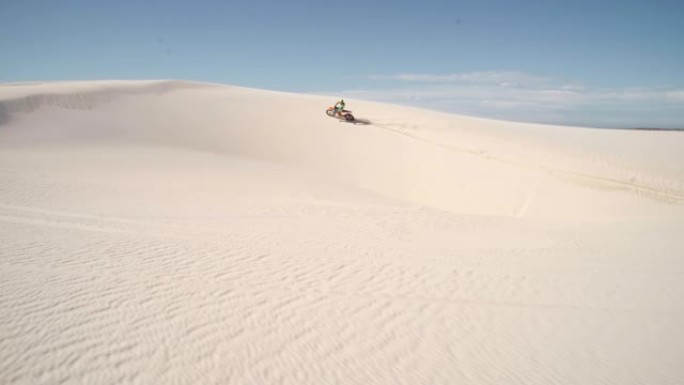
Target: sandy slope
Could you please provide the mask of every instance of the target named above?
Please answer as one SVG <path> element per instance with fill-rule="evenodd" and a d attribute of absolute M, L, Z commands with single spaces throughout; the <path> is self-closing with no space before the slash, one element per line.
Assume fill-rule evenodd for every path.
<path fill-rule="evenodd" d="M 600 130 L 497 122 L 361 101 L 348 101 L 349 108 L 372 124 L 354 126 L 324 116 L 327 98 L 185 82 L 112 82 L 1 85 L 0 97 L 0 383 L 425 384 L 680 384 L 684 382 L 684 261 L 684 135 L 680 132 Z"/>

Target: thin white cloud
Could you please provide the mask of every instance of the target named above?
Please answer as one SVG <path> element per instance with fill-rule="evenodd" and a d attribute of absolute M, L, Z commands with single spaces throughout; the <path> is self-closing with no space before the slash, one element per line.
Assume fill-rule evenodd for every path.
<path fill-rule="evenodd" d="M 491 85 L 498 85 L 503 87 L 541 85 L 550 82 L 550 78 L 533 75 L 515 71 L 482 71 L 477 72 L 446 74 L 428 74 L 406 73 L 390 75 L 373 75 L 369 77 L 374 80 L 390 80 L 407 82 L 446 83 L 490 84 Z"/>
<path fill-rule="evenodd" d="M 684 90 L 676 90 L 674 91 L 669 91 L 665 93 L 665 95 L 666 99 L 672 102 L 679 103 L 684 103 Z"/>
<path fill-rule="evenodd" d="M 366 99 L 421 106 L 450 112 L 512 120 L 596 126 L 656 126 L 670 128 L 684 128 L 684 89 L 660 87 L 625 88 L 619 89 L 596 88 L 581 84 L 575 84 L 560 80 L 512 71 L 491 71 L 441 75 L 419 74 L 403 74 L 371 77 L 377 80 L 383 80 L 384 88 L 362 91 L 346 91 L 347 95 Z M 386 86 L 386 80 L 392 80 L 392 87 Z"/>

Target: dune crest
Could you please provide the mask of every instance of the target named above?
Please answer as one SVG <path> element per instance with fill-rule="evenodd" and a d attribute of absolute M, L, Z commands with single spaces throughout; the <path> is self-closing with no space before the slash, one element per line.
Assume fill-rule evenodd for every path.
<path fill-rule="evenodd" d="M 298 169 L 332 175 L 350 184 L 414 204 L 473 214 L 512 216 L 581 217 L 662 215 L 673 208 L 662 202 L 684 203 L 684 156 L 679 150 L 684 143 L 684 136 L 677 132 L 617 131 L 534 125 L 469 118 L 361 101 L 351 101 L 359 116 L 366 115 L 372 124 L 365 126 L 343 125 L 333 119 L 324 119 L 323 110 L 329 101 L 325 98 L 206 84 L 170 81 L 126 82 L 101 82 L 5 86 L 7 95 L 0 102 L 0 120 L 6 127 L 13 116 L 21 121 L 4 132 L 4 143 L 61 143 L 89 141 L 163 146 L 218 153 L 286 164 Z"/>

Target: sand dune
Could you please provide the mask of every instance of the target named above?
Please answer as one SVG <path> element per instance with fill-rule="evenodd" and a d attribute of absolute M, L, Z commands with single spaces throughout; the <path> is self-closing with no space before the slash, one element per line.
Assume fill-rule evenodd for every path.
<path fill-rule="evenodd" d="M 0 383 L 62 383 L 457 384 L 679 384 L 683 382 L 684 256 L 684 136 L 682 132 L 605 130 L 502 122 L 350 99 L 347 106 L 369 124 L 345 124 L 323 114 L 330 98 L 179 81 L 10 83 L 0 86 L 0 337 Z"/>

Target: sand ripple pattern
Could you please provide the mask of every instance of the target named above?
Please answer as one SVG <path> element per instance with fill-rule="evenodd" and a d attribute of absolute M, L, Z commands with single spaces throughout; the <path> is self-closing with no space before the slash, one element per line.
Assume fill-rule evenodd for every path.
<path fill-rule="evenodd" d="M 276 221 L 261 231 L 260 239 L 252 238 L 250 224 L 233 228 L 181 226 L 162 221 L 93 217 L 3 204 L 0 208 L 0 229 L 4 235 L 11 229 L 20 237 L 4 238 L 0 250 L 3 278 L 0 288 L 0 371 L 3 383 L 278 383 L 414 383 L 446 384 L 463 381 L 478 383 L 566 383 L 567 378 L 580 375 L 591 383 L 639 383 L 632 377 L 595 378 L 591 373 L 601 373 L 626 360 L 638 364 L 639 352 L 611 356 L 616 343 L 631 342 L 646 350 L 664 344 L 669 333 L 677 333 L 684 318 L 682 294 L 669 292 L 682 273 L 653 270 L 667 281 L 646 291 L 638 284 L 648 272 L 622 271 L 616 266 L 592 273 L 598 263 L 612 263 L 598 252 L 590 263 L 577 262 L 562 269 L 538 261 L 560 257 L 573 249 L 572 234 L 558 234 L 557 248 L 528 248 L 527 254 L 504 248 L 469 254 L 454 250 L 435 250 L 419 260 L 401 246 L 405 235 L 421 236 L 421 229 L 440 216 L 426 212 L 422 215 L 379 209 L 361 210 L 327 206 L 309 208 L 299 220 L 282 220 L 298 230 L 289 232 Z M 358 247 L 334 241 L 335 224 L 317 231 L 318 243 L 301 232 L 317 215 L 328 217 L 332 214 L 376 238 L 395 239 L 394 247 Z M 661 383 L 677 383 L 677 357 L 665 355 L 642 373 L 651 377 L 656 370 Z M 477 231 L 489 224 L 446 217 L 437 222 L 451 230 Z M 620 285 L 602 290 L 590 282 L 604 277 L 617 274 Z M 587 365 L 578 370 L 558 363 L 566 360 Z M 283 241 L 298 236 L 297 248 Z M 532 362 L 525 354 L 538 351 Z M 620 302 L 628 292 L 633 300 Z M 518 267 L 507 260 L 514 256 Z M 386 225 L 375 222 L 385 217 Z"/>

